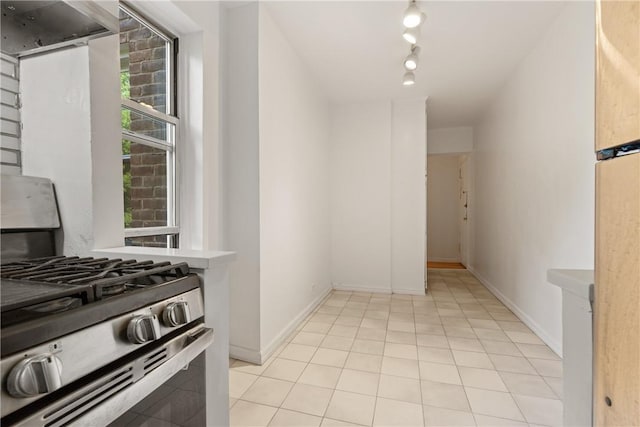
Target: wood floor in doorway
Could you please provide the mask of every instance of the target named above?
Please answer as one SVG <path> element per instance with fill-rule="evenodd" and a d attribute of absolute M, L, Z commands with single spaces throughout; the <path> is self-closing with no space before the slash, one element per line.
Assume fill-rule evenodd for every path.
<path fill-rule="evenodd" d="M 432 269 L 466 269 L 466 268 L 463 264 L 455 262 L 436 262 L 428 261 L 427 264 L 427 268 Z"/>

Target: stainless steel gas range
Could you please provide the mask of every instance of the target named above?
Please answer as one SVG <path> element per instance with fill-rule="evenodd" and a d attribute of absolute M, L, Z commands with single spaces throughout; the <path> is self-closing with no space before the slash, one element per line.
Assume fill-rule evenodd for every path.
<path fill-rule="evenodd" d="M 37 241 L 47 237 L 53 238 L 52 228 L 43 227 L 45 218 L 52 219 L 51 212 L 43 216 L 41 211 L 36 215 L 26 209 L 23 216 L 12 219 L 10 213 L 33 204 L 30 200 L 34 194 L 55 201 L 51 184 L 43 180 L 26 182 L 20 179 L 20 195 L 3 183 L 2 246 L 3 263 L 0 269 L 1 322 L 0 371 L 2 379 L 1 402 L 1 425 L 50 426 L 80 425 L 103 426 L 109 424 L 172 377 L 206 349 L 213 340 L 213 331 L 204 326 L 203 300 L 199 277 L 190 273 L 187 265 L 118 259 L 70 257 L 45 254 L 42 248 L 54 247 L 54 243 Z M 32 247 L 38 247 L 39 258 L 24 257 Z M 5 216 L 6 201 L 10 194 L 14 202 Z"/>

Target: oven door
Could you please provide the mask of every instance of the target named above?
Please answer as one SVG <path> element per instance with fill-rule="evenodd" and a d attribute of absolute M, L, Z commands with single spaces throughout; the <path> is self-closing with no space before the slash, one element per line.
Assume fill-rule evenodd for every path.
<path fill-rule="evenodd" d="M 14 414 L 21 417 L 15 421 L 6 416 L 2 421 L 2 425 L 59 427 L 68 425 L 93 427 L 98 426 L 106 426 L 115 420 L 182 370 L 208 347 L 213 341 L 213 330 L 199 324 L 176 336 L 170 337 L 154 348 L 120 363 L 116 363 L 101 369 L 87 378 L 80 380 L 73 390 L 66 390 L 64 395 L 42 408 L 34 409 L 24 408 L 30 414 Z"/>

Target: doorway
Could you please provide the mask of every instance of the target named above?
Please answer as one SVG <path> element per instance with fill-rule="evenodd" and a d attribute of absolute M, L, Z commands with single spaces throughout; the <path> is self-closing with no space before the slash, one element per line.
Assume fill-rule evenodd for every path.
<path fill-rule="evenodd" d="M 427 155 L 427 169 L 428 173 L 427 184 L 427 268 L 465 268 L 469 257 L 469 214 L 468 216 L 470 190 L 469 179 L 469 156 L 465 154 Z"/>

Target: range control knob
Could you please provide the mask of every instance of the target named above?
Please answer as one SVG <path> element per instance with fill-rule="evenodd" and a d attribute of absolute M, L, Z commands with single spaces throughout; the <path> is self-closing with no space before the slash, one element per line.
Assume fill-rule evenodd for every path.
<path fill-rule="evenodd" d="M 127 336 L 130 342 L 137 344 L 141 344 L 146 342 L 155 340 L 161 337 L 160 325 L 157 316 L 152 314 L 146 315 L 139 315 L 132 318 L 129 323 L 127 329 Z"/>
<path fill-rule="evenodd" d="M 191 320 L 190 312 L 188 304 L 186 301 L 179 301 L 168 304 L 163 313 L 163 320 L 165 324 L 170 327 L 174 327 L 185 324 L 190 322 Z"/>
<path fill-rule="evenodd" d="M 21 361 L 12 368 L 7 379 L 7 390 L 10 395 L 21 398 L 35 396 L 40 394 L 52 392 L 62 386 L 62 363 L 60 359 L 54 355 L 49 353 L 46 353 L 26 358 Z"/>

